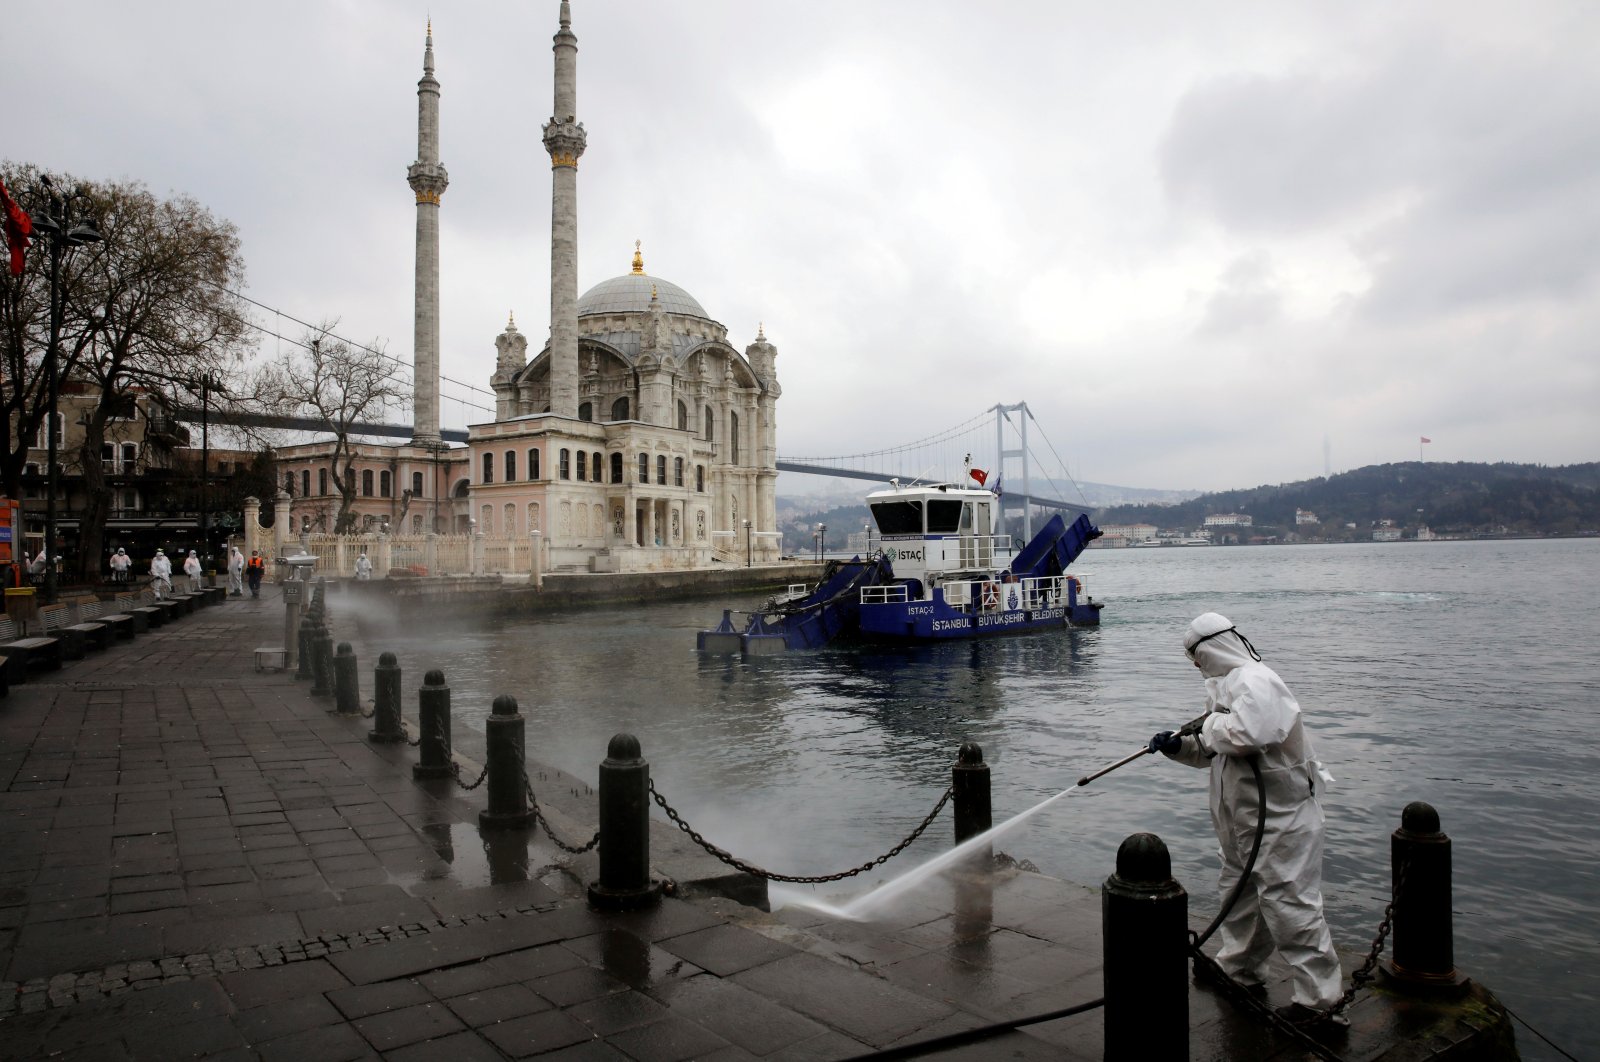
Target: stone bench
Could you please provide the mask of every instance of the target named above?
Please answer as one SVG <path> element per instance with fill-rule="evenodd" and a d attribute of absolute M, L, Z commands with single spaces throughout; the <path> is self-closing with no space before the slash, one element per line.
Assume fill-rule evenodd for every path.
<path fill-rule="evenodd" d="M 83 659 L 90 649 L 98 650 L 105 648 L 105 638 L 109 632 L 105 626 L 97 623 L 75 623 L 75 607 L 67 605 L 41 606 L 38 613 L 43 634 L 61 639 L 63 657 L 68 660 Z"/>
<path fill-rule="evenodd" d="M 161 627 L 166 621 L 169 613 L 164 609 L 151 604 L 136 606 L 128 609 L 128 614 L 136 618 L 136 624 L 140 618 L 144 621 L 146 630 Z"/>
<path fill-rule="evenodd" d="M 78 610 L 80 621 L 87 623 L 97 623 L 103 625 L 106 630 L 106 644 L 108 645 L 112 636 L 124 640 L 131 640 L 136 632 L 135 617 L 122 613 L 107 613 L 104 606 L 99 601 L 80 604 Z"/>
<path fill-rule="evenodd" d="M 255 670 L 259 672 L 268 669 L 282 670 L 287 668 L 287 649 L 278 647 L 258 647 L 254 650 Z"/>
<path fill-rule="evenodd" d="M 0 619 L 0 652 L 5 654 L 8 681 L 19 684 L 27 681 L 27 670 L 32 667 L 41 667 L 54 670 L 62 667 L 64 646 L 59 638 L 41 637 L 16 638 L 17 631 L 12 619 Z"/>

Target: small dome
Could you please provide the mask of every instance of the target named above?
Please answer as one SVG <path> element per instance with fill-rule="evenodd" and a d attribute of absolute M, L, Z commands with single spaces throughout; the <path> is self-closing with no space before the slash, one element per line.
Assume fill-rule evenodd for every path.
<path fill-rule="evenodd" d="M 656 291 L 663 312 L 710 319 L 703 307 L 685 290 L 670 282 L 641 273 L 630 273 L 601 282 L 584 293 L 578 301 L 578 315 L 643 312 L 649 308 L 652 289 Z"/>

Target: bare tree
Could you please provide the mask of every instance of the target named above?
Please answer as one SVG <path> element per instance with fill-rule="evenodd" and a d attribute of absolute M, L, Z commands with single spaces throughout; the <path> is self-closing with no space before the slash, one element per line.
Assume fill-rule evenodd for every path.
<path fill-rule="evenodd" d="M 74 563 L 79 579 L 98 573 L 105 522 L 111 510 L 101 457 L 108 421 L 133 411 L 141 397 L 167 410 L 205 388 L 209 396 L 227 395 L 226 380 L 236 376 L 249 345 L 241 300 L 233 293 L 243 285 L 244 269 L 236 228 L 187 195 L 160 200 L 138 182 L 84 183 L 68 178 L 54 182 L 83 194 L 104 242 L 71 255 L 63 262 L 57 372 L 63 388 L 95 399 L 82 413 L 80 444 L 74 453 L 62 454 L 62 471 L 81 474 L 85 496 L 79 516 L 80 540 Z M 42 251 L 30 255 L 22 277 L 0 276 L 0 355 L 4 368 L 5 445 L 0 470 L 6 494 L 17 495 L 32 439 L 45 419 L 48 400 L 42 381 L 49 325 L 49 263 Z M 5 166 L 4 177 L 21 198 L 37 198 L 39 173 L 31 167 Z"/>
<path fill-rule="evenodd" d="M 388 404 L 406 401 L 411 394 L 404 380 L 396 377 L 394 360 L 387 356 L 377 339 L 365 345 L 352 345 L 333 334 L 338 321 L 326 321 L 307 334 L 300 349 L 288 351 L 262 371 L 256 392 L 281 414 L 312 417 L 325 422 L 334 442 L 330 463 L 341 501 L 332 529 L 335 533 L 350 533 L 356 520 L 352 509 L 356 496 L 355 439 L 358 423 L 380 420 Z"/>

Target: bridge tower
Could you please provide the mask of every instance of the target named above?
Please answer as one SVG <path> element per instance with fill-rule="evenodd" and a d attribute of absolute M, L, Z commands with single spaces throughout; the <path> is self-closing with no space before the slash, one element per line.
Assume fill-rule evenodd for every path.
<path fill-rule="evenodd" d="M 1025 402 L 1011 405 L 999 404 L 992 408 L 996 415 L 997 451 L 997 482 L 1003 484 L 1007 458 L 1017 457 L 1021 459 L 1022 498 L 1031 497 L 1029 452 L 1027 442 L 1027 426 L 1031 415 Z M 1010 450 L 1006 448 L 1005 427 L 1011 412 L 1020 412 L 1019 422 L 1020 448 Z M 1032 540 L 1033 534 L 1031 504 L 1025 501 L 1022 506 L 1024 517 L 1024 541 Z M 1003 492 L 999 501 L 999 512 L 1002 529 L 1007 505 Z"/>

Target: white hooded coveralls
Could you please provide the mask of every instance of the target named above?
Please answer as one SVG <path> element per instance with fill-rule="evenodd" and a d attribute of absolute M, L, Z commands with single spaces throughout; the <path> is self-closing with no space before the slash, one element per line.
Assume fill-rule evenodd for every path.
<path fill-rule="evenodd" d="M 171 589 L 171 580 L 172 569 L 170 561 L 163 553 L 158 553 L 152 561 L 150 570 L 152 577 L 152 586 L 158 598 Z"/>
<path fill-rule="evenodd" d="M 245 563 L 242 552 L 236 547 L 231 550 L 228 568 L 229 580 L 229 592 L 234 596 L 242 596 L 243 588 L 243 579 Z"/>
<path fill-rule="evenodd" d="M 1247 757 L 1257 755 L 1265 788 L 1268 818 L 1251 880 L 1219 930 L 1221 945 L 1216 957 L 1225 972 L 1243 983 L 1265 983 L 1274 949 L 1283 957 L 1293 973 L 1293 1001 L 1316 1010 L 1331 1007 L 1341 995 L 1341 969 L 1323 913 L 1321 886 L 1325 821 L 1316 794 L 1319 781 L 1332 781 L 1316 759 L 1312 743 L 1303 728 L 1300 707 L 1281 677 L 1251 654 L 1227 618 L 1209 612 L 1192 622 L 1184 644 L 1206 678 L 1206 716 L 1198 734 L 1182 738 L 1181 749 L 1166 755 L 1189 765 L 1210 768 L 1210 807 L 1222 865 L 1219 884 L 1224 899 L 1239 880 L 1252 849 L 1258 817 L 1258 791 Z"/>
<path fill-rule="evenodd" d="M 183 569 L 189 577 L 191 582 L 191 590 L 198 591 L 202 589 L 202 566 L 196 555 L 192 551 L 184 562 Z"/>

